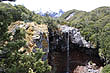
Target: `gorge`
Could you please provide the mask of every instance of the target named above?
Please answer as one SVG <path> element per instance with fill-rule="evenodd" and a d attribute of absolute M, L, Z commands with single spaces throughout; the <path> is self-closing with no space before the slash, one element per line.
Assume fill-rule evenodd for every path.
<path fill-rule="evenodd" d="M 103 59 L 102 61 L 98 54 L 98 49 L 93 47 L 92 44 L 91 44 L 85 40 L 84 39 L 81 35 L 79 30 L 73 27 L 69 27 L 65 25 L 60 25 L 58 26 L 59 30 L 58 31 L 52 32 L 50 28 L 49 33 L 49 55 L 48 53 L 49 64 L 53 67 L 53 71 L 56 71 L 51 73 L 100 73 L 101 66 L 103 66 Z"/>

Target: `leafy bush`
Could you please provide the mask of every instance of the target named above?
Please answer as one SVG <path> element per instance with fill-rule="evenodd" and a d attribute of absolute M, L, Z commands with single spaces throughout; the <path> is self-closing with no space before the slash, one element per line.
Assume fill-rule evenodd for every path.
<path fill-rule="evenodd" d="M 110 64 L 107 65 L 103 67 L 105 68 L 102 69 L 102 73 L 110 73 Z"/>
<path fill-rule="evenodd" d="M 1 59 L 0 64 L 0 70 L 1 68 L 4 72 L 9 73 L 46 73 L 51 70 L 51 68 L 48 64 L 48 63 L 47 59 L 46 61 L 42 61 L 42 58 L 45 53 L 42 49 L 36 48 L 34 52 L 27 52 L 28 48 L 24 48 L 24 50 L 23 51 L 19 51 L 20 48 L 24 46 L 26 46 L 26 41 L 24 40 L 25 36 L 25 30 L 18 28 L 15 33 L 13 37 L 13 39 L 5 40 L 5 41 L 3 40 L 1 40 L 7 43 L 1 43 L 0 41 L 0 59 L 1 57 L 0 61 Z M 9 38 L 8 36 L 7 38 Z"/>

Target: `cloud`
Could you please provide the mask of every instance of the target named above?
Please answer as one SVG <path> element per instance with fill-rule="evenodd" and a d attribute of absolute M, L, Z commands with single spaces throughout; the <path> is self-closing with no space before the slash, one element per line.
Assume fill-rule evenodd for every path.
<path fill-rule="evenodd" d="M 42 10 L 46 11 L 47 10 L 51 10 L 55 11 L 59 9 L 63 9 L 65 11 L 73 9 L 83 10 L 86 11 L 90 11 L 98 7 L 103 6 L 110 6 L 110 0 L 18 0 L 14 3 L 14 1 L 12 4 L 20 4 L 25 6 L 29 9 L 33 11 L 34 9 L 34 11 L 42 9 Z"/>

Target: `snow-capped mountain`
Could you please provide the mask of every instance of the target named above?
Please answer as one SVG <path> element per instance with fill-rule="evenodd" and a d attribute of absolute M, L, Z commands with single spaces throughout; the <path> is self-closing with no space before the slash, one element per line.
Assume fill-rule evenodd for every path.
<path fill-rule="evenodd" d="M 61 8 L 60 10 L 53 12 L 55 11 L 48 10 L 50 11 L 45 11 L 45 12 L 42 10 L 40 10 L 36 11 L 36 13 L 42 16 L 46 16 L 46 14 L 47 14 L 52 17 L 57 17 L 55 18 L 62 16 L 60 15 L 64 14 L 64 12 Z"/>

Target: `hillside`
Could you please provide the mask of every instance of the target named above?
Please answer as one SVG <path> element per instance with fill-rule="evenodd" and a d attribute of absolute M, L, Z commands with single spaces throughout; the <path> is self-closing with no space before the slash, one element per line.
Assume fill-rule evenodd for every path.
<path fill-rule="evenodd" d="M 99 49 L 98 52 L 99 50 L 99 55 L 105 60 L 105 64 L 109 64 L 110 62 L 110 55 L 109 51 L 110 53 L 110 47 L 109 49 L 110 44 L 109 39 L 110 41 L 110 7 L 107 7 L 106 6 L 97 8 L 96 9 L 89 12 L 75 10 L 71 10 L 64 13 L 60 18 L 65 19 L 63 20 L 67 21 L 69 26 L 75 27 L 80 29 L 81 33 L 87 41 L 90 41 L 95 47 Z M 74 15 L 71 16 L 72 12 Z M 66 18 L 70 17 L 69 18 L 69 19 Z"/>
<path fill-rule="evenodd" d="M 100 8 L 95 8 L 97 9 L 93 10 L 90 12 L 83 11 L 73 10 L 68 11 L 63 14 L 62 15 L 60 18 L 65 20 L 69 22 L 71 23 L 68 25 L 79 27 L 85 26 L 86 24 L 90 25 L 91 24 L 101 24 L 105 25 L 110 22 L 107 20 L 109 19 L 110 9 L 110 7 L 98 7 Z"/>
<path fill-rule="evenodd" d="M 86 64 L 91 63 L 91 65 L 93 66 L 94 63 L 92 63 L 92 62 L 96 62 L 97 64 L 100 65 L 99 67 L 104 66 L 103 70 L 102 71 L 103 73 L 107 73 L 108 70 L 108 73 L 110 72 L 110 7 L 106 7 L 105 5 L 104 7 L 100 7 L 96 9 L 89 12 L 76 10 L 75 9 L 66 12 L 59 17 L 57 18 L 52 18 L 50 15 L 47 14 L 44 16 L 37 14 L 35 12 L 33 12 L 21 5 L 15 5 L 14 7 L 13 5 L 0 2 L 0 72 L 6 72 L 7 73 L 48 73 L 52 69 L 53 72 L 59 73 L 55 70 L 60 69 L 58 71 L 62 72 L 63 73 L 63 67 L 65 67 L 65 72 L 66 72 L 66 67 L 68 67 L 68 64 L 71 64 L 71 69 L 70 71 L 73 72 L 76 67 L 76 71 L 77 71 L 77 67 L 78 69 L 81 69 L 82 67 L 83 66 L 84 69 L 86 67 L 87 69 L 90 70 L 86 67 Z M 62 68 L 58 68 L 56 69 L 56 67 L 59 67 L 60 64 L 60 61 L 63 62 L 61 63 L 62 65 L 61 66 Z M 62 63 L 66 63 L 67 60 L 68 60 L 68 64 L 63 65 Z M 97 65 L 94 67 L 97 68 L 97 69 L 94 69 L 93 71 L 98 70 Z M 69 63 L 70 60 L 68 59 L 71 58 L 71 61 L 72 63 Z M 70 51 L 67 50 L 68 47 L 70 49 Z M 77 63 L 77 65 L 75 66 L 74 63 Z M 73 54 L 73 53 L 77 53 L 77 54 Z M 73 62 L 75 58 L 75 62 Z M 51 63 L 55 61 L 55 63 Z M 51 64 L 53 68 L 51 68 Z M 85 72 L 86 70 L 83 69 Z M 85 45 L 85 46 L 82 46 L 82 45 Z M 48 64 L 48 61 L 49 61 L 49 64 Z M 100 61 L 100 64 L 99 64 L 99 61 Z M 58 66 L 55 66 L 55 65 L 58 65 Z M 69 52 L 71 53 L 69 54 Z M 75 55 L 77 55 L 76 57 Z M 74 57 L 72 57 L 73 55 Z M 84 63 L 82 61 L 84 61 Z M 86 63 L 85 61 L 87 61 Z M 87 65 L 88 67 L 89 65 Z"/>

